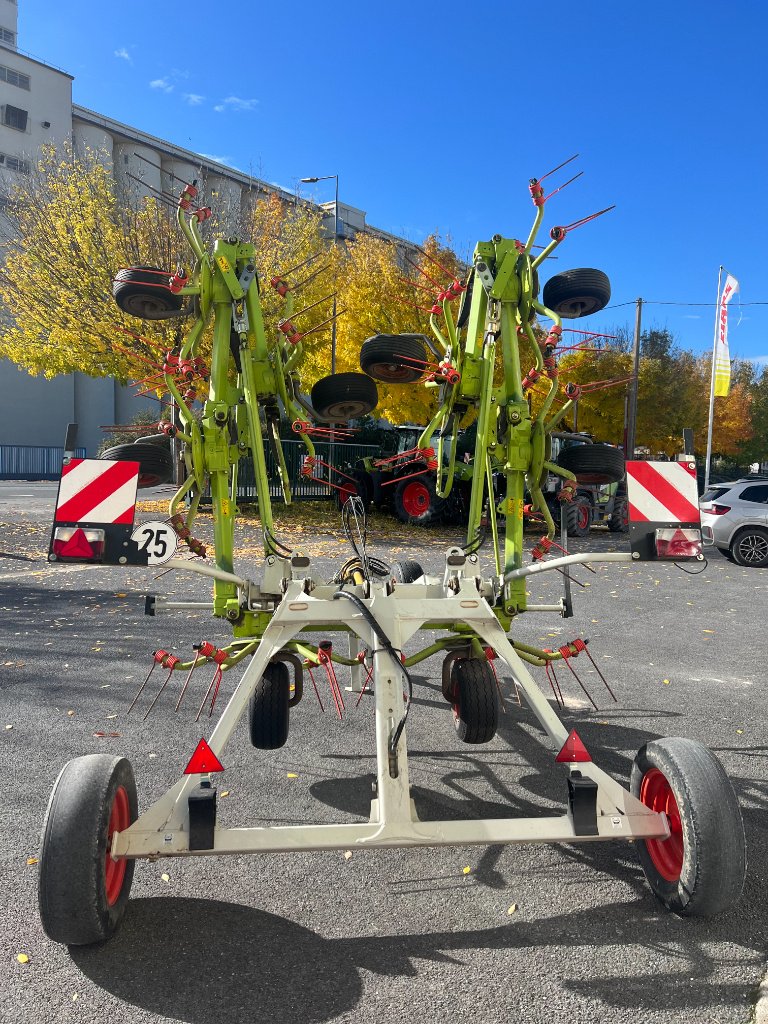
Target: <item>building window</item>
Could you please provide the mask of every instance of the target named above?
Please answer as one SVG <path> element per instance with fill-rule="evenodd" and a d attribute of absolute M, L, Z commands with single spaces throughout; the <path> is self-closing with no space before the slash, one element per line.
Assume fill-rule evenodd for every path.
<path fill-rule="evenodd" d="M 16 35 L 14 32 L 3 27 L 0 27 L 0 42 L 8 44 L 11 46 L 16 46 Z"/>
<path fill-rule="evenodd" d="M 0 80 L 29 91 L 30 89 L 30 77 L 13 69 L 0 65 Z"/>
<path fill-rule="evenodd" d="M 2 123 L 6 126 L 22 132 L 26 132 L 28 121 L 28 113 L 27 111 L 9 104 L 5 104 L 2 109 Z"/>
<path fill-rule="evenodd" d="M 31 169 L 30 161 L 25 159 L 0 153 L 0 168 L 4 167 L 14 172 L 29 174 Z"/>

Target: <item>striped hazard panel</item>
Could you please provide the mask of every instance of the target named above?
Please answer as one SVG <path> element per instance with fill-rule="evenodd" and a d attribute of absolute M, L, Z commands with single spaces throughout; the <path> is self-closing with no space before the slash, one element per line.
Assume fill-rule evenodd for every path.
<path fill-rule="evenodd" d="M 683 463 L 631 461 L 627 464 L 627 485 L 630 522 L 665 523 L 669 524 L 680 523 L 692 524 L 701 522 L 696 479 Z"/>
<path fill-rule="evenodd" d="M 114 462 L 84 459 L 71 459 L 63 468 L 54 519 L 55 523 L 78 523 L 119 524 L 132 525 L 134 518 L 140 463 L 136 462 Z"/>

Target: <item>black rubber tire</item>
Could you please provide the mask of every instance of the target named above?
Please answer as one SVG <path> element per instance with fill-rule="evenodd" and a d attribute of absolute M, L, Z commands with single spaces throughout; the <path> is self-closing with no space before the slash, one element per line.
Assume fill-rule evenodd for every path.
<path fill-rule="evenodd" d="M 44 820 L 40 857 L 39 880 L 39 910 L 44 931 L 52 940 L 70 945 L 84 945 L 106 941 L 116 930 L 125 911 L 134 872 L 134 860 L 127 860 L 119 894 L 110 907 L 107 895 L 107 846 L 111 811 L 120 786 L 127 796 L 130 825 L 138 817 L 138 806 L 134 774 L 128 759 L 102 754 L 91 754 L 72 759 L 64 766 L 53 788 Z"/>
<path fill-rule="evenodd" d="M 289 718 L 290 684 L 288 666 L 282 662 L 269 662 L 250 699 L 248 713 L 250 739 L 253 746 L 259 749 L 269 750 L 283 747 L 288 738 Z"/>
<path fill-rule="evenodd" d="M 140 441 L 132 444 L 122 444 L 114 446 L 106 450 L 100 455 L 100 459 L 107 461 L 138 461 L 140 465 L 138 484 L 138 488 L 146 488 L 169 482 L 173 475 L 173 460 L 169 450 L 153 442 Z"/>
<path fill-rule="evenodd" d="M 575 474 L 579 483 L 588 484 L 603 484 L 620 482 L 625 476 L 625 461 L 622 451 L 607 444 L 596 443 L 594 444 L 575 445 L 564 449 L 560 452 L 557 461 L 559 465 Z"/>
<path fill-rule="evenodd" d="M 373 499 L 374 491 L 374 486 L 373 481 L 369 473 L 365 471 L 357 470 L 352 473 L 356 483 L 357 493 L 363 502 L 365 509 L 369 508 Z"/>
<path fill-rule="evenodd" d="M 768 531 L 759 527 L 747 527 L 736 535 L 731 543 L 729 551 L 733 561 L 742 566 L 760 568 L 768 567 Z"/>
<path fill-rule="evenodd" d="M 396 582 L 406 584 L 411 583 L 418 579 L 424 575 L 424 571 L 421 565 L 415 560 L 405 560 L 391 563 L 391 576 Z"/>
<path fill-rule="evenodd" d="M 372 378 L 390 384 L 411 383 L 420 379 L 424 374 L 426 368 L 398 358 L 402 356 L 424 363 L 428 357 L 424 336 L 417 334 L 378 334 L 363 341 L 360 353 L 360 365 L 362 370 Z"/>
<path fill-rule="evenodd" d="M 458 658 L 451 667 L 452 703 L 455 731 L 459 739 L 468 744 L 479 744 L 489 742 L 495 735 L 498 725 L 498 702 L 497 687 L 493 672 L 487 661 L 473 658 Z"/>
<path fill-rule="evenodd" d="M 743 822 L 736 795 L 720 761 L 707 747 L 697 741 L 674 737 L 658 739 L 643 746 L 633 761 L 630 788 L 633 795 L 640 797 L 643 780 L 651 769 L 656 769 L 666 780 L 677 805 L 679 825 L 673 808 L 669 818 L 672 834 L 669 839 L 637 841 L 635 845 L 646 877 L 656 897 L 672 912 L 685 916 L 711 916 L 734 907 L 742 892 L 746 870 L 746 852 Z M 682 843 L 682 867 L 676 880 L 667 879 L 659 870 L 652 856 L 654 848 L 665 856 L 663 849 L 670 842 Z M 671 858 L 676 854 L 673 846 Z"/>
<path fill-rule="evenodd" d="M 395 487 L 394 500 L 396 516 L 403 522 L 412 525 L 425 526 L 440 520 L 445 505 L 445 500 L 437 496 L 434 478 L 431 473 L 425 473 L 398 482 Z"/>
<path fill-rule="evenodd" d="M 627 533 L 629 529 L 628 517 L 629 511 L 628 497 L 622 496 L 615 497 L 613 511 L 608 519 L 608 527 L 611 532 L 618 533 Z"/>
<path fill-rule="evenodd" d="M 589 535 L 591 523 L 591 506 L 589 500 L 582 495 L 577 494 L 573 501 L 564 505 L 568 537 L 585 537 Z"/>
<path fill-rule="evenodd" d="M 580 318 L 599 311 L 609 303 L 611 295 L 610 281 L 606 274 L 599 270 L 588 268 L 578 268 L 558 274 L 548 280 L 543 289 L 542 298 L 543 305 L 566 319 Z"/>
<path fill-rule="evenodd" d="M 332 422 L 344 422 L 361 417 L 371 412 L 378 403 L 378 393 L 374 382 L 368 375 L 348 372 L 330 375 L 317 381 L 312 388 L 311 397 L 312 406 L 319 417 Z"/>
<path fill-rule="evenodd" d="M 171 292 L 166 283 L 169 278 L 158 272 L 159 268 L 147 267 L 134 267 L 118 270 L 113 283 L 112 293 L 116 303 L 123 312 L 141 319 L 150 320 L 166 319 L 171 314 L 180 312 L 183 304 L 181 296 Z"/>

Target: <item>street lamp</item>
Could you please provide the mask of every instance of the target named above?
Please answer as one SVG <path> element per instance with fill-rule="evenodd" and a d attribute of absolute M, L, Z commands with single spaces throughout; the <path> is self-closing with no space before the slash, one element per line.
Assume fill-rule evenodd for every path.
<path fill-rule="evenodd" d="M 304 177 L 298 180 L 303 183 L 315 183 L 326 180 L 335 180 L 334 219 L 334 245 L 338 238 L 338 230 L 339 222 L 338 215 L 339 179 L 338 174 L 315 177 Z M 337 328 L 336 324 L 337 308 L 337 303 L 336 296 L 334 293 L 332 312 L 332 334 L 331 357 L 331 374 L 335 374 L 336 368 Z"/>

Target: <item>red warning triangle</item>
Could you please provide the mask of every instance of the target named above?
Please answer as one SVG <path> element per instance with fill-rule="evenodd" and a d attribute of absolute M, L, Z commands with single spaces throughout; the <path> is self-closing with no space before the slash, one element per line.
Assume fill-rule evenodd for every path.
<path fill-rule="evenodd" d="M 72 558 L 84 558 L 89 559 L 94 557 L 94 553 L 91 544 L 87 539 L 84 532 L 81 528 L 77 528 L 70 539 L 59 548 L 57 553 L 59 557 Z"/>
<path fill-rule="evenodd" d="M 592 762 L 591 757 L 577 734 L 575 730 L 571 730 L 565 743 L 556 758 L 556 762 L 572 763 L 573 762 Z"/>
<path fill-rule="evenodd" d="M 197 747 L 184 771 L 184 774 L 194 774 L 225 771 L 223 766 L 204 738 L 201 738 Z"/>

